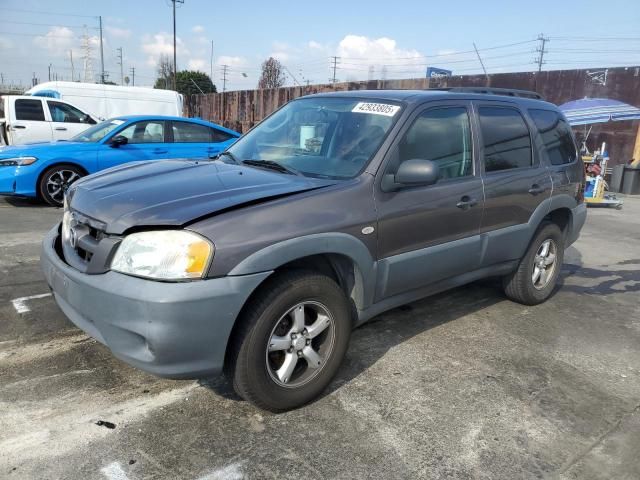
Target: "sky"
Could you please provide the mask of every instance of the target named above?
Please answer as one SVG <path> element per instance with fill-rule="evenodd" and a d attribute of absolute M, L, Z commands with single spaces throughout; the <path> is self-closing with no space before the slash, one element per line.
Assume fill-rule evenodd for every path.
<path fill-rule="evenodd" d="M 473 47 L 475 43 L 489 73 L 536 70 L 541 47 L 540 34 L 546 38 L 543 69 L 585 68 L 640 65 L 640 11 L 638 0 L 578 1 L 538 0 L 534 8 L 525 0 L 497 1 L 458 0 L 454 2 L 421 0 L 369 1 L 324 0 L 320 2 L 246 1 L 223 2 L 199 0 L 186 0 L 177 7 L 177 68 L 213 72 L 213 82 L 222 91 L 223 65 L 227 65 L 226 90 L 253 89 L 257 85 L 262 61 L 272 55 L 286 66 L 286 84 L 327 83 L 333 76 L 333 57 L 337 56 L 335 78 L 339 81 L 424 77 L 427 66 L 444 68 L 461 75 L 483 72 Z M 42 83 L 50 77 L 62 80 L 97 78 L 100 72 L 98 17 L 102 15 L 105 69 L 111 81 L 122 82 L 117 49 L 122 48 L 123 75 L 131 78 L 131 67 L 135 68 L 135 85 L 153 85 L 160 54 L 173 54 L 171 0 L 59 0 L 55 2 L 39 0 L 0 0 L 0 81 L 5 84 L 30 85 L 34 75 Z"/>

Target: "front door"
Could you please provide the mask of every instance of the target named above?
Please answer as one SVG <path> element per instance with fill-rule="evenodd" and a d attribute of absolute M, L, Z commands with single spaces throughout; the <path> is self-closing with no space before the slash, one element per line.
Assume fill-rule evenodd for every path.
<path fill-rule="evenodd" d="M 395 191 L 386 191 L 381 185 L 376 193 L 376 206 L 378 213 L 378 252 L 379 262 L 376 301 L 473 270 L 479 262 L 480 239 L 479 234 L 483 204 L 483 190 L 481 178 L 474 163 L 474 151 L 472 139 L 471 107 L 468 102 L 461 102 L 432 105 L 415 113 L 393 147 L 381 170 L 382 175 L 394 175 L 402 161 L 413 159 L 431 160 L 439 166 L 439 180 L 433 185 L 401 188 Z"/>
<path fill-rule="evenodd" d="M 159 159 L 167 158 L 171 146 L 166 137 L 165 122 L 158 120 L 149 120 L 147 121 L 139 121 L 124 127 L 123 129 L 112 134 L 111 139 L 116 136 L 124 136 L 128 140 L 127 144 L 119 146 L 112 146 L 108 140 L 102 144 L 98 156 L 98 165 L 100 170 L 129 162 L 136 161 Z"/>
<path fill-rule="evenodd" d="M 12 119 L 8 125 L 9 141 L 9 145 L 17 145 L 34 142 L 46 142 L 52 140 L 52 134 L 51 123 L 46 120 L 43 104 L 43 99 L 39 98 L 27 99 L 19 98 L 14 101 Z"/>
<path fill-rule="evenodd" d="M 65 103 L 53 100 L 46 100 L 51 119 L 52 132 L 54 140 L 67 140 L 75 136 L 88 128 L 91 123 L 95 123 L 89 115 L 70 105 Z"/>

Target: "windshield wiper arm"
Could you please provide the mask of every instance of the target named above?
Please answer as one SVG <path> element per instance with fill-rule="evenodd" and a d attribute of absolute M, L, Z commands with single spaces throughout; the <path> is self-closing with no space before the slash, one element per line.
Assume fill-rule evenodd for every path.
<path fill-rule="evenodd" d="M 224 151 L 220 153 L 213 156 L 210 156 L 211 159 L 215 160 L 219 159 L 224 156 L 226 156 L 230 158 L 234 163 L 238 164 L 242 163 L 238 161 L 238 160 L 231 152 L 227 151 Z"/>
<path fill-rule="evenodd" d="M 302 174 L 296 170 L 285 166 L 277 162 L 270 160 L 258 160 L 248 159 L 241 162 L 247 165 L 267 168 L 284 173 L 295 175 L 302 176 Z"/>

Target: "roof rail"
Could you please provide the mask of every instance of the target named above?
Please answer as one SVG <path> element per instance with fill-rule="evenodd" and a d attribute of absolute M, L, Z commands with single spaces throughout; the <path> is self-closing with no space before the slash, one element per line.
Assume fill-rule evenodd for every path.
<path fill-rule="evenodd" d="M 457 93 L 473 93 L 480 94 L 499 95 L 544 100 L 542 96 L 536 92 L 524 90 L 505 88 L 481 87 L 451 87 L 447 88 L 437 88 L 434 90 L 442 90 Z"/>

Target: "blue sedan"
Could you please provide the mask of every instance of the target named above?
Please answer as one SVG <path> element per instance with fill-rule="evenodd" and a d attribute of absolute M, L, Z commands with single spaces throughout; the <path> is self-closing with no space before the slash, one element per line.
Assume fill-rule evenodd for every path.
<path fill-rule="evenodd" d="M 64 141 L 0 147 L 0 195 L 10 195 L 40 198 L 52 205 L 60 206 L 63 202 L 64 193 L 70 184 L 83 176 L 125 163 L 134 161 L 179 158 L 205 158 L 222 152 L 241 135 L 216 124 L 196 119 L 160 116 L 125 116 L 111 119 L 95 125 L 68 141 Z"/>

